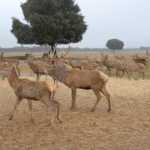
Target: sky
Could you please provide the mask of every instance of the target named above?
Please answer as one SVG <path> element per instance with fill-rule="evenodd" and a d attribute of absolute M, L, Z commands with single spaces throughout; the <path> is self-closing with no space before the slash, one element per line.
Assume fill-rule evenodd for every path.
<path fill-rule="evenodd" d="M 126 47 L 130 48 L 144 46 L 150 46 L 150 0 L 76 0 L 76 4 L 77 3 L 81 9 L 81 13 L 85 16 L 85 21 L 88 26 L 87 30 L 83 37 L 82 41 L 76 44 L 70 45 L 76 47 L 76 46 L 84 48 L 101 48 L 105 47 L 106 41 L 112 38 L 117 38 L 125 42 Z M 11 47 L 18 46 L 17 41 L 10 31 L 12 22 L 12 17 L 16 17 L 24 21 L 24 19 L 20 5 L 24 0 L 1 0 L 0 3 L 0 47 Z"/>

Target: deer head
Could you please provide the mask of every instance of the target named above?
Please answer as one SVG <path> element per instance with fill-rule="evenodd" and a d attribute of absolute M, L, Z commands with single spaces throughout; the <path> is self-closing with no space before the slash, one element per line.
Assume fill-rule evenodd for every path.
<path fill-rule="evenodd" d="M 10 75 L 12 71 L 13 71 L 17 72 L 17 76 L 21 75 L 20 74 L 20 71 L 18 67 L 19 63 L 12 64 L 12 63 L 5 62 L 1 62 L 0 65 L 0 76 L 5 77 L 7 77 L 7 79 Z"/>

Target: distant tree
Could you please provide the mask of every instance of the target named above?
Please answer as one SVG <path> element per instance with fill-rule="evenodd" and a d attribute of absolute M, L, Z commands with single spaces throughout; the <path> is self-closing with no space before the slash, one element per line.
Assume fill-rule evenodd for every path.
<path fill-rule="evenodd" d="M 123 49 L 124 45 L 124 42 L 118 39 L 112 39 L 108 40 L 106 44 L 107 48 L 111 49 L 112 50 Z"/>
<path fill-rule="evenodd" d="M 25 19 L 27 22 L 26 24 L 22 23 L 22 22 L 15 18 L 13 18 L 12 31 L 12 32 L 15 36 L 20 44 L 32 44 L 45 45 L 49 45 L 51 49 L 55 56 L 56 54 L 56 45 L 60 44 L 64 44 L 75 43 L 81 41 L 83 33 L 86 31 L 87 27 L 84 21 L 84 17 L 81 15 L 79 6 L 73 1 L 75 0 L 27 0 L 26 2 L 21 5 Z"/>

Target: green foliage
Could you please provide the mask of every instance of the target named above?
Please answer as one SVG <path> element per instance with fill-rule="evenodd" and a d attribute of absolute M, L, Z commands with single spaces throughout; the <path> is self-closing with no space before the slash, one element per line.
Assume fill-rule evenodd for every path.
<path fill-rule="evenodd" d="M 80 10 L 79 5 L 75 4 L 74 0 L 27 0 L 26 2 L 21 5 L 23 12 L 25 18 L 28 24 L 29 25 L 21 23 L 18 19 L 13 19 L 12 33 L 15 35 L 18 40 L 18 43 L 31 44 L 37 44 L 41 45 L 43 44 L 47 44 L 53 47 L 54 47 L 58 44 L 63 44 L 74 43 L 78 42 L 83 39 L 82 38 L 83 33 L 85 32 L 87 27 L 84 21 L 84 17 L 80 14 Z M 26 36 L 25 32 L 32 36 L 30 37 L 28 36 L 29 39 L 26 38 Z M 25 38 L 22 36 L 25 35 Z"/>
<path fill-rule="evenodd" d="M 120 40 L 116 39 L 111 39 L 109 40 L 108 40 L 106 44 L 107 48 L 111 49 L 112 50 L 118 50 L 116 49 L 120 50 L 118 49 L 123 49 L 124 45 L 124 42 Z"/>
<path fill-rule="evenodd" d="M 34 39 L 31 27 L 28 25 L 21 23 L 18 19 L 14 18 L 13 19 L 13 24 L 11 32 L 17 37 L 18 43 L 23 44 L 32 44 L 34 43 Z"/>

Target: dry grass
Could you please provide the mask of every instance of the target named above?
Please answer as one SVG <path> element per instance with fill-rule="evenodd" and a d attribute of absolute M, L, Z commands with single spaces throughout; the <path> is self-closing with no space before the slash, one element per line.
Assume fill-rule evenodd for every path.
<path fill-rule="evenodd" d="M 74 113 L 69 110 L 71 103 L 71 93 L 68 88 L 61 84 L 56 94 L 56 98 L 61 104 L 61 117 L 63 120 L 63 124 L 55 124 L 55 126 L 47 126 L 48 118 L 45 106 L 38 102 L 33 102 L 33 116 L 36 122 L 34 126 L 30 121 L 30 115 L 28 109 L 27 101 L 22 102 L 15 115 L 14 120 L 8 122 L 8 114 L 13 108 L 16 98 L 6 79 L 0 82 L 0 150 L 150 150 L 150 141 L 149 143 L 150 136 L 150 87 L 149 80 L 129 80 L 125 78 L 121 79 L 111 78 L 108 85 L 112 96 L 112 112 L 108 113 L 107 110 L 107 102 L 104 97 L 102 99 L 97 108 L 96 112 L 92 113 L 90 111 L 96 100 L 96 99 L 92 91 L 78 90 L 77 97 L 77 104 L 78 108 Z M 26 76 L 33 75 L 25 64 L 21 64 L 22 73 Z M 25 73 L 27 71 L 30 73 Z"/>
<path fill-rule="evenodd" d="M 54 150 L 109 150 L 107 149 L 116 150 L 150 150 L 150 100 L 150 85 L 148 80 L 142 80 L 134 81 L 136 80 L 118 79 L 112 78 L 108 85 L 112 95 L 112 101 L 113 109 L 111 113 L 106 112 L 107 107 L 106 100 L 103 98 L 97 109 L 95 113 L 88 112 L 95 102 L 95 97 L 92 91 L 86 92 L 88 91 L 79 90 L 77 100 L 78 107 L 77 111 L 73 112 L 69 110 L 71 100 L 70 93 L 67 87 L 61 84 L 59 89 L 56 95 L 56 99 L 62 104 L 61 108 L 61 115 L 63 120 L 63 124 L 57 124 L 53 127 L 47 126 L 48 120 L 46 109 L 43 109 L 44 106 L 37 102 L 34 102 L 33 116 L 36 122 L 36 125 L 31 124 L 27 105 L 26 101 L 23 102 L 19 108 L 15 116 L 13 121 L 8 121 L 8 117 L 6 114 L 11 111 L 14 105 L 15 99 L 14 94 L 12 90 L 9 86 L 7 80 L 3 81 L 0 81 L 0 125 L 0 150 L 46 150 Z"/>

